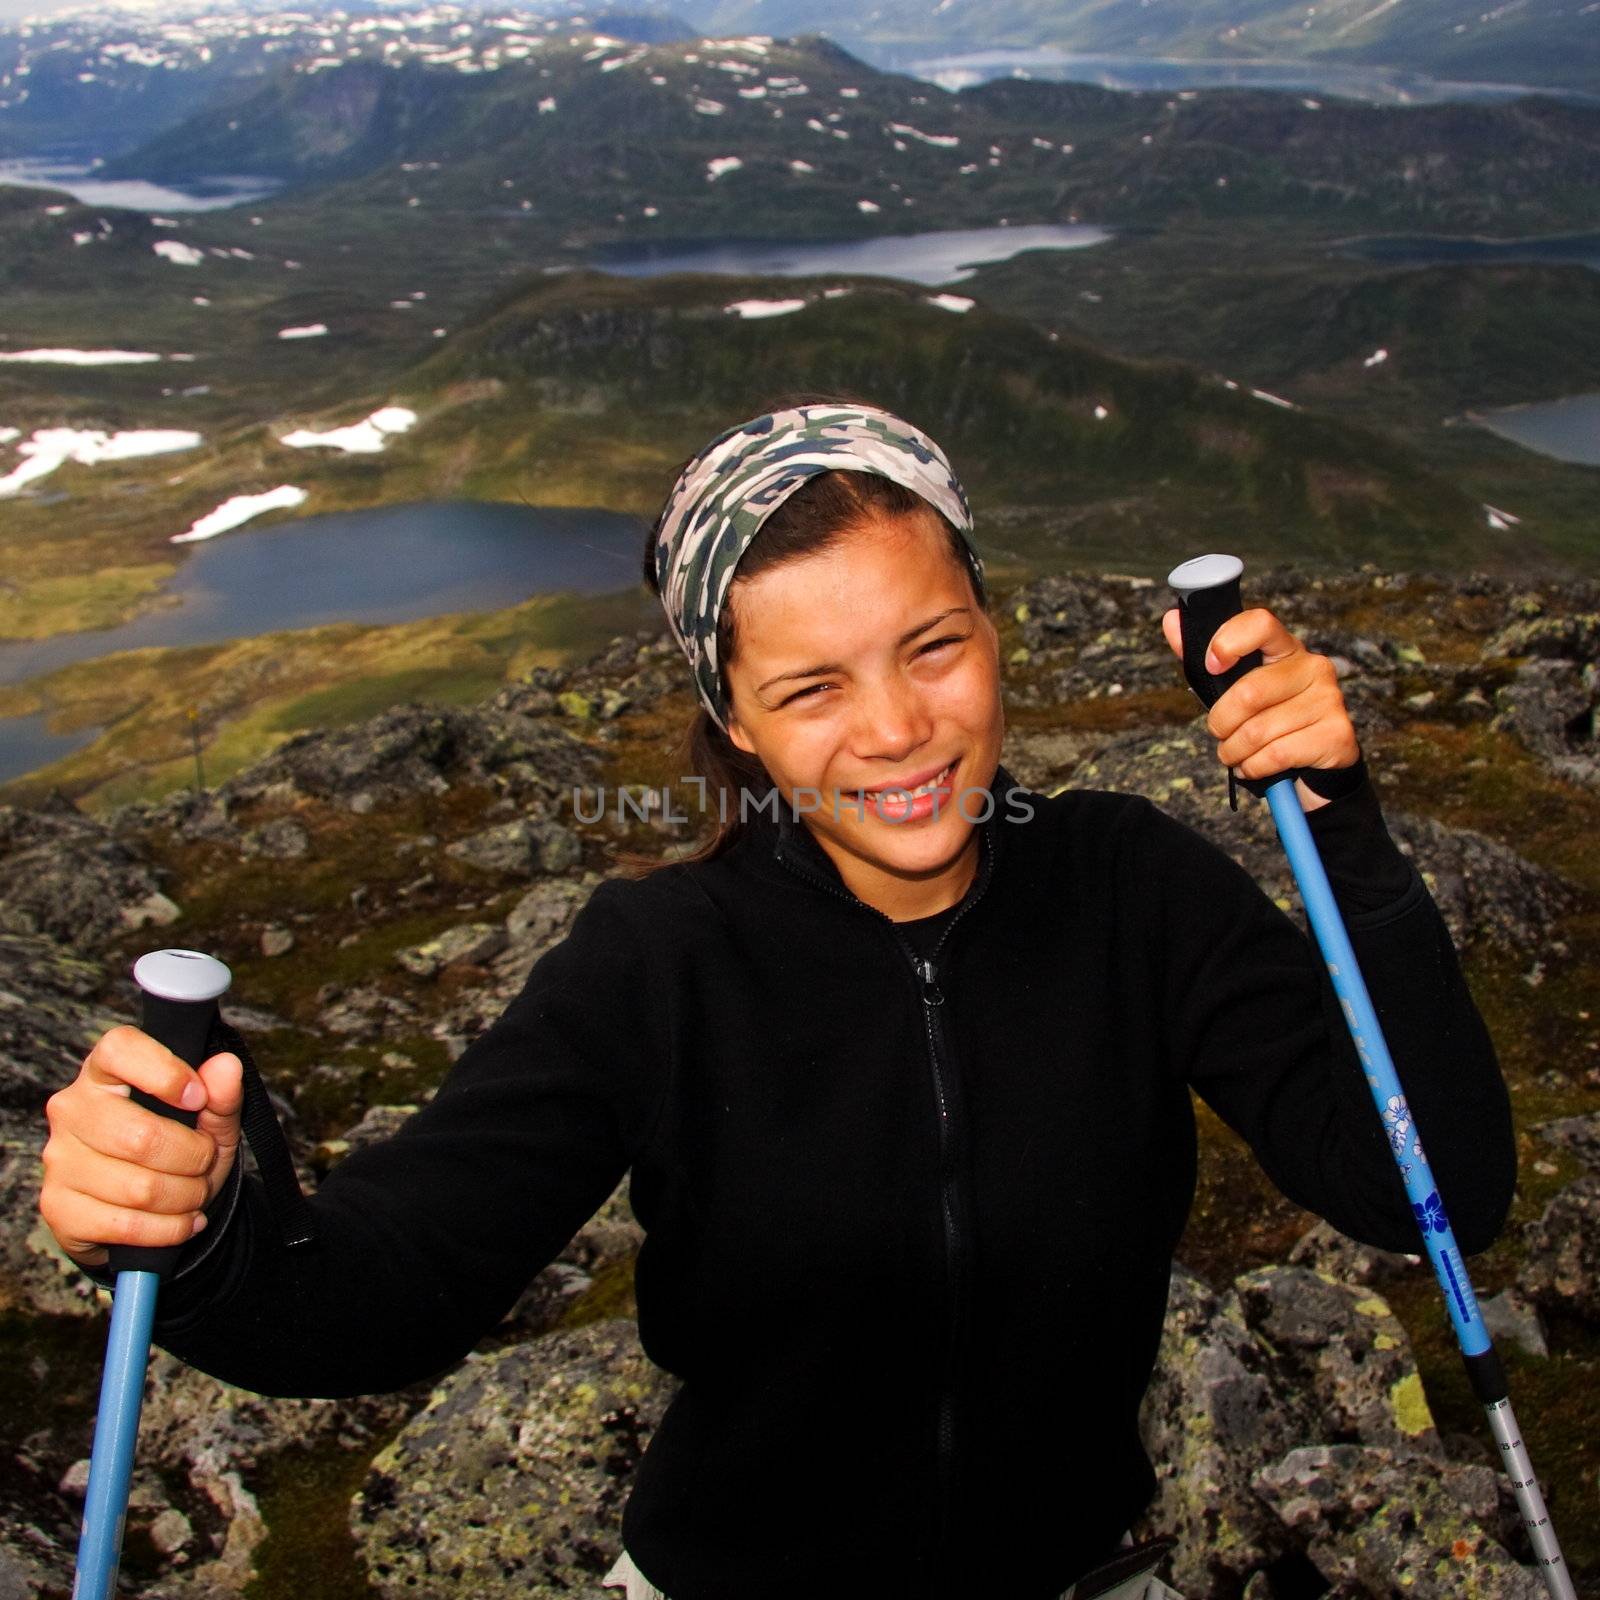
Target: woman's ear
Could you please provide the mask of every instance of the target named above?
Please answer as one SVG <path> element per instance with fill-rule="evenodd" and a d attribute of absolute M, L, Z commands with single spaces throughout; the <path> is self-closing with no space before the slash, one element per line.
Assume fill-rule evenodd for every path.
<path fill-rule="evenodd" d="M 755 751 L 753 744 L 735 716 L 730 712 L 725 715 L 725 724 L 728 736 L 737 749 L 747 754 L 754 755 Z"/>

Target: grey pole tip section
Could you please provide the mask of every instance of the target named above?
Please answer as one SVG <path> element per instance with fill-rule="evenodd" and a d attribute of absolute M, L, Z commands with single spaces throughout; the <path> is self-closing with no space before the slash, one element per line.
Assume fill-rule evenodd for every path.
<path fill-rule="evenodd" d="M 1243 561 L 1236 556 L 1214 553 L 1188 559 L 1173 569 L 1168 576 L 1168 584 L 1185 600 L 1193 593 L 1218 586 L 1239 578 L 1243 570 Z"/>
<path fill-rule="evenodd" d="M 205 953 L 182 949 L 163 949 L 145 954 L 134 963 L 132 975 L 141 989 L 162 999 L 178 1002 L 201 1002 L 215 999 L 227 990 L 231 983 L 231 971 L 225 964 Z"/>

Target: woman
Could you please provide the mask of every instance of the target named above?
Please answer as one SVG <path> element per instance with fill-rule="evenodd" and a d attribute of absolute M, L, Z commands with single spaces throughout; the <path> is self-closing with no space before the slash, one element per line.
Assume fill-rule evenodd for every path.
<path fill-rule="evenodd" d="M 636 1472 L 611 1582 L 678 1600 L 866 1595 L 1036 1600 L 1090 1590 L 1155 1488 L 1136 1425 L 1196 1171 L 1191 1085 L 1242 1135 L 1283 1192 L 1360 1240 L 1410 1250 L 1415 1225 L 1326 976 L 1308 941 L 1229 857 L 1140 797 L 1086 790 L 1046 798 L 1017 786 L 998 760 L 1003 727 L 998 647 L 965 495 L 940 448 L 906 420 L 863 404 L 787 405 L 726 431 L 684 467 L 653 532 L 647 568 L 701 698 L 690 747 L 720 825 L 706 849 L 637 878 L 604 880 L 501 1018 L 462 1055 L 433 1101 L 386 1141 L 351 1154 L 315 1194 L 316 1243 L 283 1247 L 258 1181 L 238 1175 L 238 1061 L 220 1054 L 192 1072 L 134 1029 L 112 1029 L 53 1101 L 42 1212 L 66 1251 L 92 1272 L 105 1241 L 168 1244 L 205 1227 L 162 1296 L 157 1339 L 204 1371 L 267 1394 L 335 1396 L 402 1386 L 459 1360 L 631 1169 L 631 1203 L 646 1233 L 635 1273 L 643 1349 L 683 1381 Z M 1292 768 L 1465 1250 L 1487 1246 L 1508 1210 L 1515 1161 L 1504 1082 L 1437 908 L 1386 830 L 1331 668 L 1259 608 L 1229 619 L 1211 643 L 1218 671 L 1256 647 L 1266 658 L 1208 712 L 1220 759 L 1251 779 Z M 154 1118 L 121 1097 L 130 1083 L 201 1112 L 197 1130 Z"/>

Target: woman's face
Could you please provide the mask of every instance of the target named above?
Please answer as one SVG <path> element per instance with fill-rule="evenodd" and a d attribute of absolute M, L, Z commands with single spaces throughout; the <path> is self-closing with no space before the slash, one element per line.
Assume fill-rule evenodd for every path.
<path fill-rule="evenodd" d="M 730 701 L 727 730 L 737 747 L 758 757 L 788 803 L 798 809 L 854 894 L 898 920 L 930 914 L 960 899 L 977 866 L 977 824 L 987 815 L 983 795 L 998 766 L 1003 730 L 997 631 L 974 601 L 971 584 L 933 514 L 874 515 L 826 551 L 735 581 L 729 593 L 739 647 L 724 675 Z M 913 789 L 948 767 L 937 794 L 908 808 L 905 796 L 858 793 L 887 786 Z"/>

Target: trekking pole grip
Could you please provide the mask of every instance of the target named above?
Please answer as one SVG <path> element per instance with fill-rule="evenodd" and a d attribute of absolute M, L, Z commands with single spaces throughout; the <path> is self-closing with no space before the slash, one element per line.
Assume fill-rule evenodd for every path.
<path fill-rule="evenodd" d="M 1204 664 L 1207 649 L 1220 625 L 1243 610 L 1240 585 L 1243 563 L 1235 556 L 1209 553 L 1184 562 L 1170 572 L 1168 582 L 1178 596 L 1184 673 L 1192 689 L 1208 708 L 1240 678 L 1263 662 L 1260 650 L 1250 652 L 1221 674 L 1209 673 Z"/>
<path fill-rule="evenodd" d="M 217 999 L 232 984 L 229 967 L 205 953 L 182 949 L 165 949 L 146 953 L 134 965 L 132 974 L 141 991 L 142 1010 L 141 1029 L 195 1069 L 208 1057 L 208 1042 L 219 1017 Z M 108 1265 L 112 1271 L 150 1271 L 162 1276 L 171 1270 L 183 1245 L 161 1247 L 110 1245 Z M 156 1113 L 194 1127 L 199 1113 L 175 1106 L 134 1087 L 129 1094 L 136 1103 Z"/>

